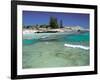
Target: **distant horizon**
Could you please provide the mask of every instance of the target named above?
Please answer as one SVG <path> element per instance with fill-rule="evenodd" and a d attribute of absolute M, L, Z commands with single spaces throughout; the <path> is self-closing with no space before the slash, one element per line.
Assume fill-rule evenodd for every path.
<path fill-rule="evenodd" d="M 55 12 L 47 12 L 33 11 L 23 11 L 23 25 L 26 26 L 39 24 L 37 25 L 43 25 L 44 24 L 49 25 L 49 21 L 51 16 L 53 16 L 57 18 L 59 24 L 61 19 L 63 21 L 63 25 L 64 27 L 67 26 L 71 27 L 78 26 L 88 29 L 89 29 L 89 14 L 77 13 L 69 13 Z"/>

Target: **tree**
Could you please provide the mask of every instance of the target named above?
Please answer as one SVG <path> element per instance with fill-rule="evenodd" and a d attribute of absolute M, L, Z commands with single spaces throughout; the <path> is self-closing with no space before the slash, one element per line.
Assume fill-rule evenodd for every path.
<path fill-rule="evenodd" d="M 56 17 L 52 17 L 51 15 L 50 19 L 50 23 L 49 24 L 51 28 L 59 28 L 57 18 Z"/>
<path fill-rule="evenodd" d="M 26 27 L 27 26 L 23 26 L 24 30 Z"/>
<path fill-rule="evenodd" d="M 63 23 L 61 19 L 60 22 L 60 28 L 63 28 Z"/>
<path fill-rule="evenodd" d="M 33 26 L 28 25 L 30 26 L 26 26 L 26 29 L 28 29 L 32 27 Z"/>

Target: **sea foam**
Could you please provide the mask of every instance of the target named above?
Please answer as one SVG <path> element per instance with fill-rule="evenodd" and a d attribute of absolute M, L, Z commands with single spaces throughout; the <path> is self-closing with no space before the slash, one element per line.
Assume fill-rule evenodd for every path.
<path fill-rule="evenodd" d="M 63 46 L 75 48 L 80 48 L 85 50 L 89 50 L 90 48 L 86 46 L 78 45 L 67 44 L 63 44 L 65 45 Z"/>

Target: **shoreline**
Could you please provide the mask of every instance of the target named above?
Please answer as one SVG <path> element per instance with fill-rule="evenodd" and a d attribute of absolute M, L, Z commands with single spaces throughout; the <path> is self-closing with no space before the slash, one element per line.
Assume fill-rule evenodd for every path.
<path fill-rule="evenodd" d="M 63 32 L 51 33 L 36 33 L 32 32 L 34 33 L 27 33 L 29 34 L 26 33 L 22 36 L 24 36 L 24 39 L 42 39 L 46 40 L 47 39 L 48 40 L 53 39 L 57 39 L 64 36 L 76 33 L 74 32 Z"/>
<path fill-rule="evenodd" d="M 85 32 L 89 32 L 89 29 L 76 30 L 72 30 L 60 29 L 55 29 L 43 30 L 35 30 L 29 29 L 25 29 L 21 32 L 23 32 L 23 35 L 27 34 L 40 33 L 73 33 L 71 32 L 75 33 L 79 33 L 80 31 L 80 33 Z"/>
<path fill-rule="evenodd" d="M 23 33 L 24 39 L 39 39 L 43 40 L 41 39 L 46 40 L 51 40 L 60 38 L 66 36 L 66 35 L 77 34 L 88 32 L 90 31 L 87 29 L 75 30 L 71 30 L 64 28 L 51 29 L 41 28 L 41 30 L 37 30 L 36 28 L 36 30 L 32 29 L 23 29 Z M 40 29 L 40 28 L 39 27 L 39 29 Z"/>

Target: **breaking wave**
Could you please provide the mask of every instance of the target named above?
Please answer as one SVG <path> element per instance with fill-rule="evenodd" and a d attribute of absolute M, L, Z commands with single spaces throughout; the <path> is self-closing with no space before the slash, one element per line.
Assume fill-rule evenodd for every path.
<path fill-rule="evenodd" d="M 78 45 L 66 44 L 64 44 L 64 46 L 74 48 L 80 48 L 85 50 L 89 50 L 90 48 L 86 46 Z"/>

